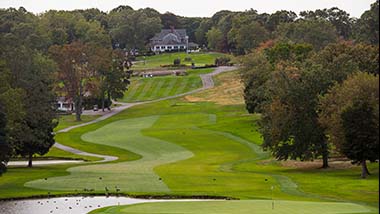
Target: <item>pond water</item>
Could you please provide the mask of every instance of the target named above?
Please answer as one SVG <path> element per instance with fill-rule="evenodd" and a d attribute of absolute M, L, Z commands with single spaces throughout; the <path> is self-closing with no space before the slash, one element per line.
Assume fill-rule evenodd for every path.
<path fill-rule="evenodd" d="M 101 196 L 97 197 L 67 197 L 44 199 L 32 199 L 9 201 L 0 201 L 0 214 L 48 214 L 52 213 L 57 214 L 82 214 L 90 212 L 90 211 L 104 207 L 120 205 L 128 205 L 141 203 L 154 202 L 184 201 L 200 201 L 198 200 L 158 200 L 138 199 L 123 197 L 108 197 Z"/>

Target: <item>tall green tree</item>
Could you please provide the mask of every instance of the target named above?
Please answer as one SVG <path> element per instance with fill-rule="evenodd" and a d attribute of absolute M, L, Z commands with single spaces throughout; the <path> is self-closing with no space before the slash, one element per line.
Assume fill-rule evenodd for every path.
<path fill-rule="evenodd" d="M 367 160 L 374 162 L 379 159 L 379 128 L 378 117 L 376 117 L 376 111 L 370 104 L 366 102 L 361 103 L 357 102 L 343 111 L 341 116 L 343 129 L 344 131 L 345 140 L 342 146 L 342 151 L 347 157 L 351 159 L 353 164 L 359 163 L 362 167 L 361 177 L 366 178 L 370 174 L 366 164 Z M 377 116 L 379 110 L 377 108 Z"/>
<path fill-rule="evenodd" d="M 122 51 L 118 50 L 114 50 L 112 54 L 112 62 L 110 66 L 108 71 L 104 75 L 104 91 L 103 95 L 106 94 L 108 102 L 111 102 L 111 99 L 118 99 L 122 98 L 127 90 L 130 83 L 129 79 L 132 71 L 130 69 L 132 65 L 131 61 L 124 55 Z"/>
<path fill-rule="evenodd" d="M 292 11 L 288 11 L 282 10 L 280 11 L 276 11 L 275 13 L 271 14 L 268 20 L 265 25 L 269 32 L 274 32 L 281 23 L 287 23 L 294 22 L 297 18 L 297 14 Z"/>
<path fill-rule="evenodd" d="M 182 27 L 180 22 L 178 18 L 175 14 L 168 12 L 165 13 L 160 15 L 161 23 L 164 29 L 170 29 L 172 27 L 176 28 L 180 28 Z"/>
<path fill-rule="evenodd" d="M 32 159 L 34 154 L 45 155 L 54 143 L 55 143 L 53 131 L 57 124 L 54 122 L 56 118 L 56 111 L 55 107 L 56 97 L 53 91 L 53 80 L 52 76 L 55 69 L 55 64 L 53 61 L 42 55 L 37 53 L 32 56 L 32 63 L 30 71 L 28 75 L 24 80 L 26 84 L 25 90 L 26 94 L 24 102 L 27 106 L 24 120 L 27 127 L 23 132 L 24 141 L 14 146 L 15 153 L 24 157 L 28 157 L 28 166 L 32 168 Z"/>
<path fill-rule="evenodd" d="M 371 6 L 370 10 L 365 11 L 357 22 L 356 21 L 355 28 L 355 34 L 356 39 L 362 42 L 365 42 L 374 45 L 379 45 L 379 0 L 376 0 Z"/>
<path fill-rule="evenodd" d="M 253 22 L 249 24 L 241 26 L 237 31 L 236 40 L 236 47 L 241 50 L 243 51 L 241 52 L 247 53 L 253 49 L 258 47 L 261 43 L 269 39 L 269 34 L 266 29 L 257 22 Z"/>
<path fill-rule="evenodd" d="M 317 50 L 321 50 L 326 46 L 331 43 L 335 43 L 338 39 L 338 35 L 336 30 L 334 26 L 330 23 L 324 20 L 297 20 L 296 22 L 288 23 L 284 23 L 279 25 L 276 32 L 278 39 L 287 41 L 291 41 L 297 43 L 307 43 L 312 45 Z"/>
<path fill-rule="evenodd" d="M 8 143 L 6 139 L 6 117 L 3 105 L 0 100 L 0 177 L 6 170 L 6 165 L 9 159 L 10 153 L 10 149 Z"/>
<path fill-rule="evenodd" d="M 24 130 L 28 128 L 25 122 L 26 111 L 25 110 L 25 90 L 18 88 L 13 88 L 15 84 L 11 72 L 3 60 L 0 65 L 0 100 L 2 116 L 2 126 L 6 126 L 1 128 L 1 139 L 3 143 L 0 147 L 2 147 L 0 152 L 2 157 L 1 161 L 3 162 L 3 170 L 5 169 L 4 164 L 14 153 L 13 151 L 15 146 L 25 141 L 24 134 Z"/>
<path fill-rule="evenodd" d="M 40 53 L 23 46 L 15 48 L 4 54 L 5 64 L 0 75 L 1 82 L 0 93 L 0 99 L 5 106 L 5 112 L 7 116 L 7 138 L 12 150 L 13 155 L 29 158 L 29 167 L 32 167 L 32 158 L 34 154 L 38 154 L 42 155 L 48 152 L 54 141 L 53 129 L 56 124 L 54 123 L 55 115 L 55 95 L 53 92 L 53 73 L 55 70 L 55 65 L 53 61 L 47 58 Z"/>
<path fill-rule="evenodd" d="M 319 121 L 326 129 L 326 133 L 329 137 L 329 141 L 336 147 L 338 151 L 352 159 L 354 154 L 358 154 L 365 150 L 357 150 L 360 149 L 364 149 L 367 147 L 361 147 L 368 143 L 355 142 L 351 141 L 358 138 L 357 137 L 349 139 L 346 138 L 346 132 L 354 131 L 344 128 L 342 115 L 345 110 L 347 114 L 345 118 L 347 123 L 351 121 L 356 120 L 357 125 L 366 126 L 364 123 L 373 124 L 369 121 L 375 121 L 378 128 L 379 124 L 379 77 L 363 72 L 358 72 L 348 77 L 343 83 L 334 85 L 324 96 L 320 97 L 319 106 Z M 362 118 L 350 118 L 349 114 L 361 114 L 361 111 L 368 111 L 370 106 L 373 115 L 364 119 Z M 355 156 L 354 163 L 361 163 L 362 159 L 358 160 Z M 357 148 L 350 153 L 349 154 L 348 148 Z M 360 127 L 353 127 L 359 132 Z M 373 137 L 379 133 L 372 132 Z M 372 142 L 367 145 L 370 146 L 377 142 Z M 369 131 L 373 127 L 367 127 Z M 370 151 L 367 155 L 371 155 Z M 365 159 L 369 161 L 373 159 Z M 367 106 L 362 106 L 363 103 Z M 357 121 L 358 120 L 365 120 L 363 121 Z"/>
<path fill-rule="evenodd" d="M 116 11 L 112 11 L 109 15 L 109 28 L 110 34 L 112 38 L 114 47 L 125 48 L 129 50 L 134 49 L 146 50 L 146 47 L 152 37 L 162 29 L 161 21 L 159 12 L 154 13 L 151 9 L 142 9 L 135 11 L 127 8 L 122 10 Z"/>
<path fill-rule="evenodd" d="M 90 55 L 91 51 L 91 47 L 87 45 L 80 42 L 73 42 L 75 43 L 68 44 L 61 46 L 54 46 L 50 47 L 49 51 L 53 59 L 57 62 L 58 66 L 58 77 L 63 85 L 63 90 L 68 98 L 74 100 L 75 106 L 76 117 L 77 121 L 81 120 L 82 109 L 83 103 L 83 98 L 85 93 L 91 86 L 96 76 L 96 71 L 90 70 L 89 64 L 97 62 L 89 61 L 90 58 L 95 59 Z"/>
<path fill-rule="evenodd" d="M 201 21 L 201 22 L 199 26 L 195 32 L 195 35 L 196 41 L 198 44 L 207 46 L 207 37 L 206 35 L 208 31 L 212 28 L 212 23 L 209 19 L 205 18 Z"/>
<path fill-rule="evenodd" d="M 350 14 L 336 7 L 332 7 L 334 8 L 312 11 L 302 11 L 300 14 L 301 17 L 306 20 L 324 20 L 329 22 L 335 27 L 337 32 L 339 36 L 346 40 L 351 38 L 352 36 L 352 30 L 354 22 L 354 19 L 350 17 Z"/>
<path fill-rule="evenodd" d="M 210 49 L 218 51 L 222 51 L 223 49 L 223 37 L 224 39 L 222 32 L 218 29 L 214 27 L 212 29 L 208 31 L 206 35 L 208 44 L 208 46 Z"/>
<path fill-rule="evenodd" d="M 267 92 L 268 85 L 266 84 L 271 78 L 274 70 L 272 66 L 265 55 L 262 51 L 257 51 L 250 54 L 246 55 L 243 61 L 244 67 L 241 73 L 241 78 L 244 84 L 244 97 L 247 109 L 249 113 L 258 113 L 262 112 L 263 108 L 268 101 Z"/>
<path fill-rule="evenodd" d="M 323 168 L 328 167 L 328 149 L 327 140 L 324 134 L 324 130 L 319 124 L 316 110 L 319 87 L 314 82 L 318 80 L 313 73 L 320 73 L 318 66 L 306 65 L 296 63 L 289 62 L 278 65 L 270 82 L 268 90 L 270 91 L 270 102 L 268 102 L 262 114 L 261 129 L 264 139 L 263 147 L 270 150 L 275 157 L 280 160 L 294 159 L 307 160 L 323 157 Z"/>

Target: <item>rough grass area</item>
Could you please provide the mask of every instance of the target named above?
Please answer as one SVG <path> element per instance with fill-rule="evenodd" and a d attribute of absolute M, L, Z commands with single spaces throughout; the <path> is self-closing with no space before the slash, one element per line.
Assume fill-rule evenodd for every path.
<path fill-rule="evenodd" d="M 125 94 L 124 98 L 119 101 L 126 102 L 133 102 L 153 100 L 161 98 L 175 95 L 187 92 L 202 87 L 202 83 L 200 77 L 196 75 L 191 75 L 189 76 L 171 76 L 148 78 L 139 78 L 133 79 L 130 86 L 128 91 Z"/>
<path fill-rule="evenodd" d="M 212 214 L 231 214 L 235 213 L 242 214 L 316 214 L 337 214 L 360 213 L 368 213 L 372 210 L 364 206 L 350 203 L 312 202 L 288 201 L 274 201 L 274 209 L 272 209 L 272 200 L 245 200 L 243 201 L 218 201 L 196 202 L 172 202 L 150 203 L 126 206 L 110 207 L 97 210 L 89 213 L 94 214 L 108 214 L 112 213 L 129 214 L 175 214 L 179 213 L 184 214 L 199 214 L 203 213 Z"/>
<path fill-rule="evenodd" d="M 194 95 L 189 95 L 185 97 L 187 101 L 194 102 L 203 102 L 207 101 L 216 103 L 220 105 L 229 105 L 244 104 L 243 89 L 243 85 L 240 79 L 239 71 L 235 71 L 233 72 L 223 73 L 215 78 L 216 87 L 209 90 L 198 93 Z"/>
<path fill-rule="evenodd" d="M 203 66 L 207 64 L 214 64 L 217 57 L 224 56 L 224 54 L 218 53 L 195 53 L 187 54 L 183 52 L 179 53 L 168 53 L 145 57 L 145 64 L 144 61 L 144 57 L 138 57 L 133 67 L 134 70 L 143 70 L 148 69 L 159 68 L 161 64 L 162 65 L 173 64 L 173 61 L 178 58 L 181 59 L 181 64 L 191 65 L 192 62 L 194 62 L 196 66 Z M 186 56 L 187 57 L 191 57 L 192 61 L 185 61 Z"/>

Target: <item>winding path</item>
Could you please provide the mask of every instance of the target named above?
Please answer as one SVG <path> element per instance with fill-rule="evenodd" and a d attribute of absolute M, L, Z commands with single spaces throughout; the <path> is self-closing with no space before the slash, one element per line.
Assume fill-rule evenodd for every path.
<path fill-rule="evenodd" d="M 213 88 L 215 84 L 214 85 L 213 77 L 220 74 L 224 72 L 233 71 L 239 68 L 235 66 L 231 67 L 226 67 L 222 66 L 224 67 L 219 67 L 215 69 L 212 73 L 205 74 L 201 74 L 200 77 L 202 81 L 202 87 L 198 89 L 184 93 L 166 97 L 150 101 L 131 103 L 125 103 L 115 102 L 116 104 L 120 104 L 120 106 L 114 108 L 108 113 L 92 121 L 73 126 L 63 129 L 56 133 L 62 133 L 67 132 L 74 129 L 92 124 L 105 120 L 125 110 L 134 106 L 151 103 L 157 102 L 165 100 L 172 99 L 188 95 L 202 91 L 208 89 Z M 91 153 L 84 152 L 68 146 L 63 145 L 57 142 L 53 146 L 57 148 L 74 154 L 85 156 L 89 156 L 103 158 L 103 160 L 96 162 L 107 162 L 114 161 L 119 158 L 115 156 L 109 156 Z"/>

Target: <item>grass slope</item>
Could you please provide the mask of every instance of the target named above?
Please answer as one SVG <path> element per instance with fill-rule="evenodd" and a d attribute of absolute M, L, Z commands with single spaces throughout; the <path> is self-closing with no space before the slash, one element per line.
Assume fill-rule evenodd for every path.
<path fill-rule="evenodd" d="M 90 132 L 82 136 L 82 140 L 99 144 L 126 149 L 142 156 L 142 158 L 136 161 L 111 164 L 93 165 L 70 168 L 71 175 L 69 176 L 52 178 L 47 180 L 42 179 L 26 183 L 26 186 L 35 188 L 59 190 L 71 190 L 94 189 L 94 192 L 104 192 L 106 186 L 110 189 L 116 186 L 123 192 L 169 192 L 168 187 L 159 178 L 152 169 L 156 166 L 173 162 L 191 157 L 192 153 L 177 145 L 153 138 L 146 137 L 141 134 L 141 130 L 148 128 L 160 117 L 157 116 L 149 117 L 125 120 L 114 122 L 103 127 L 93 132 Z"/>
<path fill-rule="evenodd" d="M 110 207 L 97 210 L 89 213 L 94 214 L 108 214 L 112 213 L 129 214 L 173 214 L 177 213 L 186 214 L 197 214 L 201 213 L 214 214 L 229 214 L 233 213 L 246 214 L 312 214 L 337 214 L 360 213 L 367 213 L 371 210 L 363 206 L 355 204 L 349 203 L 314 202 L 279 201 L 274 201 L 274 209 L 272 209 L 272 201 L 268 200 L 244 200 L 242 201 L 218 201 L 196 202 L 175 202 L 149 203 L 126 206 Z"/>
<path fill-rule="evenodd" d="M 140 78 L 132 79 L 132 81 L 128 91 L 126 92 L 124 97 L 119 101 L 126 102 L 133 102 L 153 100 L 169 96 L 171 96 L 187 92 L 202 87 L 202 83 L 200 77 L 196 75 L 192 75 L 188 76 L 171 76 L 148 78 Z"/>
<path fill-rule="evenodd" d="M 158 68 L 162 65 L 173 64 L 173 61 L 178 58 L 181 59 L 181 64 L 184 64 L 191 65 L 192 62 L 194 62 L 196 66 L 203 66 L 206 64 L 214 64 L 216 58 L 224 55 L 225 54 L 217 53 L 195 53 L 187 54 L 182 52 L 180 53 L 168 53 L 145 57 L 145 64 L 144 61 L 144 57 L 138 57 L 138 62 L 134 63 L 133 69 L 138 70 L 143 70 L 147 69 Z M 193 60 L 187 62 L 183 60 L 187 57 L 189 57 Z"/>
<path fill-rule="evenodd" d="M 81 117 L 81 121 L 76 121 L 76 115 L 72 114 L 70 115 L 63 115 L 59 116 L 58 120 L 59 122 L 57 126 L 54 130 L 54 131 L 58 131 L 68 127 L 84 123 L 97 119 L 97 118 L 101 116 L 97 115 L 82 115 Z"/>
<path fill-rule="evenodd" d="M 104 184 L 111 186 L 125 185 L 122 193 L 131 193 L 128 188 L 136 183 L 139 188 L 140 194 L 187 195 L 187 196 L 201 194 L 236 197 L 242 199 L 271 199 L 271 186 L 274 186 L 273 196 L 278 200 L 319 201 L 344 201 L 369 204 L 378 207 L 378 164 L 369 164 L 372 174 L 369 179 L 365 180 L 360 179 L 360 167 L 324 170 L 313 168 L 302 169 L 282 166 L 279 162 L 266 158 L 266 154 L 260 151 L 258 145 L 262 142 L 255 123 L 259 116 L 247 114 L 244 105 L 222 105 L 206 102 L 189 102 L 184 99 L 173 99 L 134 107 L 102 122 L 73 130 L 67 133 L 61 133 L 56 136 L 58 142 L 89 152 L 107 155 L 117 155 L 120 159 L 116 162 L 105 164 L 97 164 L 80 167 L 70 168 L 71 177 L 80 172 L 97 185 L 92 186 L 97 189 L 104 188 Z M 36 171 L 20 170 L 12 168 L 0 179 L 0 198 L 23 195 L 34 195 L 46 192 L 51 188 L 69 189 L 60 192 L 68 192 L 70 187 L 60 182 L 52 182 L 69 177 L 65 167 L 36 168 Z M 134 167 L 150 167 L 150 170 L 140 170 L 148 176 L 146 180 L 130 182 L 122 179 L 114 180 L 108 173 L 116 177 L 116 171 L 130 170 L 124 167 L 130 164 Z M 166 162 L 147 164 L 143 161 L 152 156 L 155 152 L 166 155 L 159 157 L 170 157 Z M 143 182 L 156 182 L 158 175 L 166 186 L 160 185 L 157 191 L 162 192 L 151 192 L 153 188 L 142 186 Z M 68 181 L 70 186 L 88 182 L 79 177 Z M 43 179 L 27 183 L 43 190 L 21 186 L 24 182 L 39 179 Z M 147 148 L 143 148 L 146 143 L 155 145 L 159 147 L 152 151 Z M 138 176 L 140 169 L 134 171 L 129 171 L 129 177 Z M 194 156 L 175 155 L 180 153 L 190 151 Z M 175 150 L 174 154 L 165 154 L 166 150 L 171 148 Z M 99 177 L 108 176 L 100 181 Z M 191 206 L 185 211 L 190 213 Z M 89 188 L 94 184 L 85 184 Z M 75 193 L 84 192 L 80 189 Z"/>

